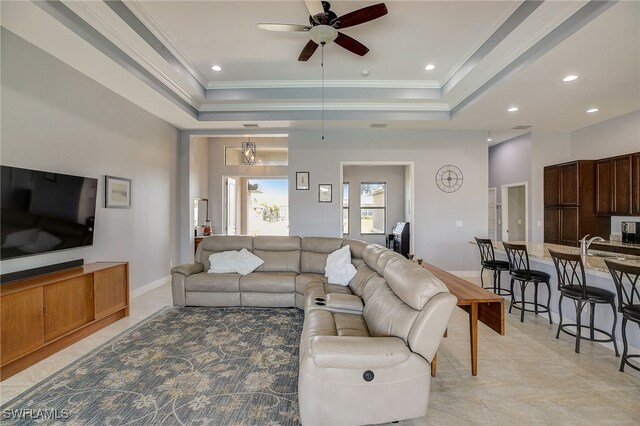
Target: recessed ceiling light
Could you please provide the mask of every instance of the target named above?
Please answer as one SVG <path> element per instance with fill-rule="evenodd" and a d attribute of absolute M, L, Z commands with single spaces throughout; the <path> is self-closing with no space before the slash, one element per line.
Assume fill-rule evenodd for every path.
<path fill-rule="evenodd" d="M 433 64 L 429 64 L 425 66 L 425 70 L 430 71 L 435 69 L 437 67 Z"/>
<path fill-rule="evenodd" d="M 488 138 L 487 141 L 487 142 L 491 142 L 494 140 L 492 138 Z"/>
<path fill-rule="evenodd" d="M 597 108 L 591 108 L 586 111 L 588 113 L 594 113 L 599 111 L 599 109 Z"/>
<path fill-rule="evenodd" d="M 576 75 L 567 75 L 561 80 L 564 82 L 570 82 L 578 79 L 578 76 Z"/>
<path fill-rule="evenodd" d="M 212 70 L 218 72 L 222 70 L 222 67 L 218 65 L 213 65 L 212 68 Z"/>
<path fill-rule="evenodd" d="M 508 113 L 509 112 L 515 112 L 519 110 L 519 108 L 514 106 L 507 108 Z"/>
<path fill-rule="evenodd" d="M 367 77 L 369 76 L 369 72 L 368 70 L 364 70 L 361 72 L 361 76 L 366 78 Z"/>

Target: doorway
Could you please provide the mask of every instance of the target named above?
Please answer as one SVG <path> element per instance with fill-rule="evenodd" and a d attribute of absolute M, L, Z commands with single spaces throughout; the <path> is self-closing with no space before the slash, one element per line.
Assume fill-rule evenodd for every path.
<path fill-rule="evenodd" d="M 502 239 L 506 241 L 527 241 L 529 233 L 528 202 L 528 184 L 525 182 L 506 185 L 502 185 Z"/>
<path fill-rule="evenodd" d="M 224 181 L 224 235 L 289 235 L 288 182 L 288 177 L 238 176 L 225 176 Z"/>
<path fill-rule="evenodd" d="M 248 178 L 247 183 L 247 195 L 246 209 L 246 235 L 276 235 L 289 236 L 288 209 L 288 179 Z"/>
<path fill-rule="evenodd" d="M 237 235 L 237 194 L 236 179 L 231 177 L 227 177 L 225 183 L 225 194 L 226 216 L 225 230 L 226 235 Z"/>

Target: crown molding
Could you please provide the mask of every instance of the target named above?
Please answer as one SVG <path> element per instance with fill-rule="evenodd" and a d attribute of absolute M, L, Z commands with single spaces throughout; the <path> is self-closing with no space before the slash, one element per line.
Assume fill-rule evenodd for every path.
<path fill-rule="evenodd" d="M 115 27 L 105 18 L 100 8 L 105 5 L 101 2 L 83 2 L 62 0 L 61 3 L 119 48 L 133 60 L 139 64 L 155 77 L 171 91 L 197 109 L 200 105 L 201 101 L 188 92 L 177 82 L 151 61 L 148 56 L 133 44 Z"/>
<path fill-rule="evenodd" d="M 314 111 L 322 109 L 336 111 L 401 111 L 424 112 L 449 112 L 451 107 L 447 104 L 437 103 L 401 103 L 397 104 L 389 103 L 327 103 L 323 103 L 253 103 L 231 104 L 205 104 L 201 106 L 200 112 L 244 112 L 267 111 Z"/>
<path fill-rule="evenodd" d="M 202 86 L 206 88 L 208 85 L 208 81 L 204 76 L 197 68 L 187 57 L 170 37 L 151 16 L 137 0 L 131 0 L 126 2 L 126 5 L 130 10 L 154 35 L 174 56 L 186 69 L 195 79 L 199 81 Z"/>
<path fill-rule="evenodd" d="M 372 88 L 395 89 L 441 89 L 439 81 L 405 80 L 407 81 L 389 80 L 324 80 L 324 88 Z M 232 81 L 210 82 L 206 85 L 208 90 L 223 89 L 266 89 L 309 88 L 318 88 L 323 85 L 322 80 L 302 80 L 288 81 L 280 80 L 276 81 L 272 80 L 265 80 L 261 81 Z"/>

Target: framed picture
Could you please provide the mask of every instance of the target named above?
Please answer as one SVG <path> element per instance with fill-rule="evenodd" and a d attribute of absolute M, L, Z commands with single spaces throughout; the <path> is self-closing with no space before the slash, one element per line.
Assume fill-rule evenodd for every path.
<path fill-rule="evenodd" d="M 132 179 L 123 178 L 106 175 L 105 178 L 105 208 L 131 208 L 131 195 Z"/>
<path fill-rule="evenodd" d="M 330 184 L 319 184 L 319 188 L 318 197 L 319 202 L 330 203 L 332 202 L 332 185 Z"/>
<path fill-rule="evenodd" d="M 310 189 L 309 178 L 309 172 L 296 172 L 296 190 L 308 190 Z"/>

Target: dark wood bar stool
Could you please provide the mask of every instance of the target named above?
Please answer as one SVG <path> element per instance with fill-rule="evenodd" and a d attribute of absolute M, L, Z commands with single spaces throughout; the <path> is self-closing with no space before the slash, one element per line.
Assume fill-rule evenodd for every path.
<path fill-rule="evenodd" d="M 545 272 L 530 269 L 529 259 L 526 245 L 508 243 L 503 241 L 509 264 L 509 270 L 511 278 L 510 286 L 511 296 L 511 301 L 509 309 L 509 314 L 515 308 L 521 310 L 521 322 L 524 322 L 524 312 L 544 313 L 548 313 L 550 324 L 553 324 L 550 311 L 550 275 Z M 546 284 L 548 295 L 547 304 L 545 305 L 538 302 L 538 288 L 540 283 Z M 527 302 L 525 299 L 525 292 L 526 288 L 529 283 L 534 283 L 534 302 Z M 520 282 L 520 300 L 515 300 L 514 283 L 516 280 Z M 533 309 L 528 309 L 526 305 L 533 305 Z"/>
<path fill-rule="evenodd" d="M 558 338 L 561 331 L 576 338 L 575 349 L 576 354 L 580 352 L 580 343 L 582 339 L 603 343 L 613 342 L 616 356 L 619 356 L 615 336 L 615 329 L 617 321 L 617 316 L 614 302 L 616 294 L 607 290 L 587 285 L 582 258 L 580 254 L 572 254 L 559 252 L 548 249 L 555 266 L 558 278 L 558 289 L 560 293 L 559 304 L 559 313 L 560 319 L 556 336 Z M 609 304 L 613 311 L 614 317 L 613 326 L 610 333 L 594 326 L 594 316 L 596 304 Z M 572 299 L 576 306 L 576 324 L 562 324 L 562 302 L 564 297 Z M 590 325 L 582 325 L 581 320 L 582 309 L 588 304 L 590 305 Z M 595 338 L 595 330 L 609 338 L 603 339 Z M 582 328 L 589 329 L 589 336 L 582 335 Z M 575 327 L 575 333 L 570 332 L 566 327 Z"/>
<path fill-rule="evenodd" d="M 618 296 L 618 311 L 622 313 L 622 326 L 623 354 L 619 371 L 623 372 L 625 364 L 640 372 L 640 367 L 631 364 L 629 358 L 640 358 L 640 355 L 628 355 L 628 345 L 626 333 L 626 329 L 627 321 L 632 321 L 640 326 L 640 266 L 627 264 L 607 259 L 604 260 L 613 278 L 616 288 Z"/>
<path fill-rule="evenodd" d="M 502 289 L 501 284 L 501 272 L 509 270 L 509 264 L 507 261 L 495 260 L 495 256 L 493 244 L 490 239 L 483 239 L 475 237 L 476 242 L 479 248 L 481 257 L 481 279 L 482 287 L 488 289 L 492 289 L 494 293 L 503 296 L 512 294 L 508 289 Z M 493 280 L 493 287 L 484 287 L 483 274 L 484 269 L 492 270 Z"/>

